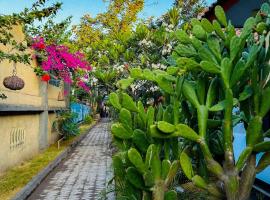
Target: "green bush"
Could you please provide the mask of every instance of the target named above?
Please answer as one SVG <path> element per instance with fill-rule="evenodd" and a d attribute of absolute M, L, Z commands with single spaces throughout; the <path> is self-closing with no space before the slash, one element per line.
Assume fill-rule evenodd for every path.
<path fill-rule="evenodd" d="M 87 115 L 84 119 L 83 123 L 86 124 L 91 124 L 93 121 L 93 117 L 91 115 Z"/>
<path fill-rule="evenodd" d="M 57 113 L 57 119 L 54 121 L 53 126 L 60 134 L 64 136 L 64 138 L 69 138 L 70 136 L 74 136 L 78 134 L 79 134 L 79 128 L 78 124 L 74 122 L 74 120 L 77 116 L 77 114 L 69 111 L 61 111 Z"/>

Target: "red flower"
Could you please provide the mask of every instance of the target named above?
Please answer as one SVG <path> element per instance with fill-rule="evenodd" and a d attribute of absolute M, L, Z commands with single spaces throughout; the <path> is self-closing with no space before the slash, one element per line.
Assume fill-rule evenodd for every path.
<path fill-rule="evenodd" d="M 45 44 L 41 43 L 40 45 L 39 43 L 39 49 L 45 49 Z"/>
<path fill-rule="evenodd" d="M 44 74 L 41 78 L 42 81 L 48 82 L 50 79 L 50 75 L 48 74 Z"/>

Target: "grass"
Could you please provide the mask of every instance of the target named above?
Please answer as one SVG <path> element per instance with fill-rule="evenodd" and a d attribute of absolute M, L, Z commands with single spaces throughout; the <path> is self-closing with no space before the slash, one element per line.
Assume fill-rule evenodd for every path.
<path fill-rule="evenodd" d="M 78 136 L 67 139 L 69 140 L 62 141 L 59 150 L 57 147 L 57 143 L 52 145 L 47 149 L 43 152 L 39 154 L 32 159 L 21 164 L 21 165 L 14 167 L 10 169 L 0 176 L 0 200 L 7 200 L 11 198 L 18 192 L 36 175 L 67 148 L 74 140 Z M 86 132 L 90 127 L 94 125 L 94 123 L 89 124 L 82 124 L 80 127 L 80 134 Z"/>

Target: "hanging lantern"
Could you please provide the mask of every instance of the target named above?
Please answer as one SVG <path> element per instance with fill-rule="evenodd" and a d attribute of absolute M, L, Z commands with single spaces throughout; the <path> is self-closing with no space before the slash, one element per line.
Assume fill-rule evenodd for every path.
<path fill-rule="evenodd" d="M 17 72 L 16 67 L 16 63 L 14 63 L 13 67 L 14 67 L 12 76 L 11 76 L 4 78 L 3 83 L 3 85 L 7 88 L 11 90 L 21 90 L 23 88 L 25 84 L 23 80 L 16 75 Z"/>

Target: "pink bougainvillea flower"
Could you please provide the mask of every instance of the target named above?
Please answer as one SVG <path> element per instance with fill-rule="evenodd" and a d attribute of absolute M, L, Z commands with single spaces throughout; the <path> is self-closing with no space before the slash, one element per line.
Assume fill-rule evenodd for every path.
<path fill-rule="evenodd" d="M 46 45 L 45 46 L 44 38 L 40 37 L 37 37 L 33 39 L 32 48 L 36 50 L 40 50 L 45 49 Z"/>
<path fill-rule="evenodd" d="M 90 88 L 86 85 L 86 83 L 80 80 L 77 84 L 79 84 L 77 85 L 85 91 L 88 92 L 90 92 Z"/>
<path fill-rule="evenodd" d="M 64 90 L 64 96 L 67 96 L 69 93 L 67 90 Z"/>
<path fill-rule="evenodd" d="M 93 68 L 88 63 L 84 54 L 80 52 L 70 53 L 69 48 L 63 45 L 59 45 L 53 44 L 47 45 L 42 37 L 37 37 L 33 39 L 32 47 L 38 54 L 42 55 L 42 59 L 41 66 L 42 70 L 46 72 L 53 72 L 53 74 L 56 74 L 56 77 L 63 80 L 66 84 L 73 84 L 73 74 L 80 70 L 80 71 L 84 72 L 86 80 L 88 77 L 87 73 Z M 87 84 L 80 79 L 75 81 L 75 85 L 82 88 L 86 91 L 90 91 L 90 88 L 86 85 Z"/>

